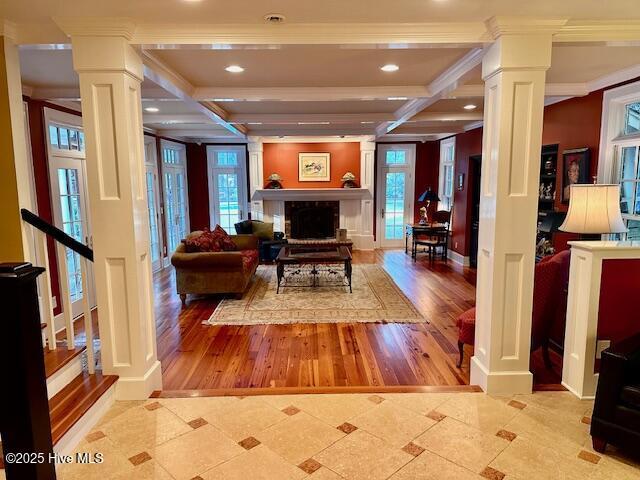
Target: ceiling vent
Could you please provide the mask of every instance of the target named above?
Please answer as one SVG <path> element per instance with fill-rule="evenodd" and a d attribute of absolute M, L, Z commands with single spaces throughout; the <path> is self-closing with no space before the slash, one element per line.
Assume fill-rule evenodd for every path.
<path fill-rule="evenodd" d="M 264 16 L 264 20 L 269 23 L 275 24 L 279 24 L 284 22 L 285 20 L 285 16 L 281 14 L 276 13 L 272 13 Z"/>

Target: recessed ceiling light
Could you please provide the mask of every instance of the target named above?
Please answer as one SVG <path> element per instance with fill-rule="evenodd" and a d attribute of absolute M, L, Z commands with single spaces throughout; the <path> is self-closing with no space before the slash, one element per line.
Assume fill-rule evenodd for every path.
<path fill-rule="evenodd" d="M 247 125 L 262 125 L 262 122 L 247 122 Z"/>
<path fill-rule="evenodd" d="M 395 72 L 399 70 L 399 66 L 394 64 L 387 64 L 379 68 L 385 72 Z"/>
<path fill-rule="evenodd" d="M 225 68 L 226 71 L 232 73 L 239 73 L 244 72 L 245 69 L 242 67 L 238 65 L 230 65 Z"/>
<path fill-rule="evenodd" d="M 298 125 L 328 125 L 331 123 L 328 121 L 321 121 L 317 122 L 297 122 Z"/>
<path fill-rule="evenodd" d="M 277 24 L 282 23 L 284 22 L 286 18 L 284 15 L 277 13 L 271 13 L 266 15 L 262 18 L 269 23 Z"/>
<path fill-rule="evenodd" d="M 155 107 L 146 107 L 144 110 L 149 113 L 155 113 L 159 112 L 159 108 Z"/>
<path fill-rule="evenodd" d="M 409 98 L 405 97 L 397 96 L 399 97 L 388 97 L 387 100 L 394 101 L 399 101 L 406 100 Z"/>
<path fill-rule="evenodd" d="M 214 98 L 213 101 L 216 102 L 232 102 L 235 100 L 232 98 Z"/>
<path fill-rule="evenodd" d="M 473 110 L 478 107 L 477 106 L 473 104 L 468 104 L 463 107 L 466 110 Z"/>
<path fill-rule="evenodd" d="M 362 121 L 359 123 L 364 124 L 372 124 L 375 122 L 371 121 Z"/>

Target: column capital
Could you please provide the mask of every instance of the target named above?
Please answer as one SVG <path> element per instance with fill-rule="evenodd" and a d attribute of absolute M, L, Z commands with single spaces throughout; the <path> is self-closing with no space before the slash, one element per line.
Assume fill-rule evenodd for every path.
<path fill-rule="evenodd" d="M 545 34 L 552 35 L 561 30 L 564 25 L 568 22 L 568 18 L 537 18 L 510 16 L 495 16 L 490 18 L 485 22 L 488 32 L 494 40 L 504 35 L 518 35 L 522 36 L 531 35 L 543 35 Z"/>
<path fill-rule="evenodd" d="M 129 41 L 133 38 L 135 32 L 136 26 L 134 21 L 127 17 L 54 17 L 53 20 L 64 33 L 70 37 L 90 36 L 103 37 L 122 37 Z"/>
<path fill-rule="evenodd" d="M 375 138 L 376 137 L 372 136 L 370 137 L 360 141 L 360 148 L 361 152 L 368 151 L 375 151 L 376 145 Z"/>
<path fill-rule="evenodd" d="M 251 136 L 247 137 L 248 144 L 247 145 L 248 152 L 252 153 L 259 152 L 263 152 L 263 142 L 262 137 L 256 136 Z"/>
<path fill-rule="evenodd" d="M 110 36 L 103 35 L 89 36 L 71 36 L 74 68 L 78 73 L 127 73 L 140 81 L 144 79 L 142 59 L 130 44 L 125 36 L 118 35 Z"/>
<path fill-rule="evenodd" d="M 551 64 L 552 31 L 543 28 L 539 29 L 534 28 L 519 30 L 510 23 L 509 28 L 505 28 L 495 41 L 486 48 L 482 63 L 482 77 L 484 81 L 496 73 L 504 71 L 547 71 Z"/>

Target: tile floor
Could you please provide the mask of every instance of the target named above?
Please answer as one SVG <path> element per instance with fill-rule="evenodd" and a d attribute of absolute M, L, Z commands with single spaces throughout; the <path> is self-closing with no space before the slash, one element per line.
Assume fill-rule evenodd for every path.
<path fill-rule="evenodd" d="M 105 461 L 102 465 L 65 465 L 58 468 L 60 480 L 118 479 L 207 480 L 229 479 L 280 480 L 310 478 L 314 480 L 365 479 L 419 480 L 514 479 L 620 480 L 640 478 L 640 465 L 610 448 L 604 457 L 591 449 L 588 425 L 593 402 L 582 402 L 565 392 L 539 392 L 507 398 L 485 396 L 481 393 L 307 395 L 165 399 L 117 403 L 78 447 L 79 452 L 103 452 Z"/>

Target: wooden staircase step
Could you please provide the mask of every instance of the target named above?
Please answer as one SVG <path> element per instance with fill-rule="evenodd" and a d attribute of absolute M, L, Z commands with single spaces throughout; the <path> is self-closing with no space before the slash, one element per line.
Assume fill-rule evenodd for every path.
<path fill-rule="evenodd" d="M 49 405 L 52 430 L 52 437 L 54 445 L 64 436 L 118 379 L 117 375 L 104 375 L 98 371 L 94 374 L 82 373 L 75 378 L 49 401 Z"/>
<path fill-rule="evenodd" d="M 66 345 L 61 345 L 55 350 L 50 350 L 45 347 L 44 353 L 45 369 L 46 377 L 49 378 L 75 358 L 86 350 L 86 346 L 77 347 L 72 350 L 67 349 Z"/>

